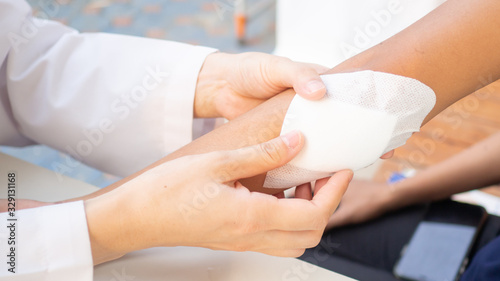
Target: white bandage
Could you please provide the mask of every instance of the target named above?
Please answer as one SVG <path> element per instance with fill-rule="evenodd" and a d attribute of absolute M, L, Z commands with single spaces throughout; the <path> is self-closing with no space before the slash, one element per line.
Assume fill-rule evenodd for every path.
<path fill-rule="evenodd" d="M 435 95 L 431 88 L 414 79 L 385 73 L 370 71 L 335 74 L 321 76 L 327 88 L 327 95 L 319 101 L 311 101 L 295 96 L 286 114 L 282 128 L 282 135 L 294 130 L 300 130 L 305 138 L 305 145 L 301 152 L 289 163 L 277 169 L 268 172 L 264 186 L 270 188 L 287 188 L 332 175 L 336 171 L 347 169 L 357 170 L 373 163 L 383 154 L 404 144 L 413 132 L 418 131 L 424 119 L 435 105 Z"/>

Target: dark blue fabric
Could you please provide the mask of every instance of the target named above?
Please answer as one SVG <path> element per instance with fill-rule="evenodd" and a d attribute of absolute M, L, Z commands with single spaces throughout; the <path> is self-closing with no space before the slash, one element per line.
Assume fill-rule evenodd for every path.
<path fill-rule="evenodd" d="M 465 281 L 474 280 L 472 281 L 500 280 L 500 237 L 498 237 L 484 247 L 476 254 L 467 270 L 465 272 L 460 281 Z"/>

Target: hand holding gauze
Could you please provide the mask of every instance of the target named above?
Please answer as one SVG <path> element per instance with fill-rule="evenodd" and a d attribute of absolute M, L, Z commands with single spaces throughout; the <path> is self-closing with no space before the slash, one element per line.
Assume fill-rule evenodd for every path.
<path fill-rule="evenodd" d="M 375 71 L 363 71 L 359 72 L 323 75 L 322 78 L 327 88 L 327 95 L 319 101 L 311 101 L 295 96 L 286 114 L 281 132 L 282 135 L 294 130 L 300 130 L 305 138 L 305 145 L 301 152 L 289 163 L 268 173 L 264 186 L 270 188 L 286 188 L 330 176 L 337 171 L 345 169 L 356 170 L 370 165 L 385 153 L 403 145 L 413 132 L 418 132 L 424 119 L 434 106 L 436 97 L 432 89 L 415 79 Z"/>

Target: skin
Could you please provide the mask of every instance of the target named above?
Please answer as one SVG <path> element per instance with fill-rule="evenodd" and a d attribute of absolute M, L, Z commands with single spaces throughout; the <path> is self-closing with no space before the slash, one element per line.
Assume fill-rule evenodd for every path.
<path fill-rule="evenodd" d="M 396 74 L 417 79 L 431 88 L 436 92 L 437 104 L 425 120 L 424 124 L 450 105 L 478 89 L 500 78 L 500 32 L 500 19 L 498 15 L 500 11 L 500 2 L 493 0 L 484 0 L 472 2 L 467 0 L 452 0 L 446 2 L 436 9 L 406 29 L 378 45 L 348 60 L 334 68 L 327 73 L 350 72 L 357 70 L 372 70 Z"/>
<path fill-rule="evenodd" d="M 465 0 L 450 0 L 405 30 L 382 43 L 344 62 L 326 73 L 351 72 L 361 70 L 372 70 L 396 74 L 417 79 L 430 87 L 436 92 L 436 105 L 424 122 L 424 124 L 447 107 L 485 84 L 480 82 L 486 77 L 492 82 L 500 78 L 500 37 L 497 32 L 500 28 L 500 2 L 493 0 L 485 0 L 472 2 Z M 293 90 L 288 90 L 244 114 L 222 127 L 191 143 L 142 171 L 100 192 L 104 193 L 128 182 L 142 174 L 179 156 L 202 153 L 216 150 L 233 149 L 268 140 L 277 136 L 287 109 L 294 94 Z M 246 182 L 245 185 L 253 190 L 259 190 L 265 176 L 261 175 Z M 310 194 L 310 184 L 299 188 L 299 194 Z M 88 216 L 93 217 L 92 209 L 88 209 Z M 89 228 L 94 224 L 89 219 Z"/>
<path fill-rule="evenodd" d="M 476 189 L 498 183 L 500 182 L 500 173 L 498 169 L 500 165 L 500 133 L 497 133 L 462 152 L 442 162 L 427 168 L 411 178 L 392 184 L 378 183 L 366 181 L 353 181 L 343 198 L 342 203 L 330 220 L 328 228 L 363 222 L 377 217 L 387 212 L 418 203 L 448 198 L 454 194 Z"/>
<path fill-rule="evenodd" d="M 276 95 L 290 88 L 294 89 L 298 94 L 307 99 L 314 100 L 322 98 L 327 91 L 319 75 L 329 69 L 319 65 L 304 63 L 297 63 L 285 58 L 262 53 L 246 53 L 238 54 L 214 53 L 207 57 L 199 74 L 196 88 L 194 106 L 194 117 L 199 118 L 222 117 L 232 120 L 256 107 Z"/>
<path fill-rule="evenodd" d="M 253 192 L 240 183 L 239 179 L 256 175 L 283 165 L 296 155 L 303 145 L 303 138 L 298 131 L 288 135 L 255 145 L 233 150 L 228 148 L 210 153 L 183 157 L 177 153 L 176 159 L 156 165 L 139 176 L 115 186 L 100 196 L 89 196 L 84 202 L 94 265 L 118 258 L 131 251 L 157 246 L 198 246 L 216 250 L 255 251 L 278 256 L 300 256 L 305 249 L 318 244 L 323 230 L 352 178 L 352 171 L 344 171 L 329 179 L 320 180 L 314 198 L 310 194 L 304 198 L 286 199 Z M 208 117 L 223 116 L 230 119 L 240 115 L 291 86 L 307 99 L 319 99 L 326 92 L 318 73 L 326 69 L 320 66 L 293 62 L 288 59 L 257 53 L 234 55 L 217 53 L 208 56 L 198 78 L 194 106 L 194 117 Z M 30 208 L 52 204 L 27 200 L 23 200 L 20 207 Z"/>
<path fill-rule="evenodd" d="M 84 201 L 94 264 L 116 259 L 129 252 L 150 247 L 167 246 L 191 246 L 204 247 L 216 250 L 255 251 L 277 256 L 301 256 L 305 249 L 318 244 L 329 218 L 333 214 L 353 175 L 351 171 L 343 171 L 335 174 L 332 178 L 319 181 L 314 197 L 287 199 L 250 191 L 237 180 L 252 176 L 280 166 L 291 160 L 303 147 L 303 137 L 296 131 L 265 143 L 236 150 L 215 152 L 192 156 L 183 157 L 161 164 L 138 177 L 103 195 Z"/>
<path fill-rule="evenodd" d="M 433 12 L 400 33 L 380 44 L 344 62 L 326 73 L 351 72 L 361 70 L 373 70 L 396 74 L 417 79 L 435 90 L 437 101 L 436 106 L 427 117 L 424 123 L 453 103 L 472 92 L 479 87 L 486 86 L 480 81 L 486 79 L 492 82 L 500 78 L 500 37 L 497 32 L 500 28 L 500 3 L 496 0 L 482 0 L 473 2 L 466 0 L 449 0 Z M 294 94 L 291 89 L 272 98 L 209 134 L 191 143 L 140 172 L 91 196 L 85 198 L 86 209 L 94 259 L 99 262 L 117 257 L 129 250 L 147 247 L 151 245 L 170 245 L 161 241 L 156 241 L 159 237 L 152 235 L 149 239 L 158 242 L 135 247 L 127 248 L 127 244 L 134 242 L 134 230 L 128 239 L 118 239 L 115 232 L 119 227 L 103 220 L 102 211 L 99 206 L 103 208 L 107 206 L 110 213 L 119 213 L 129 206 L 126 198 L 115 194 L 132 194 L 121 190 L 139 190 L 145 186 L 137 183 L 144 176 L 161 167 L 168 166 L 178 160 L 170 161 L 181 156 L 238 148 L 272 139 L 278 135 L 284 115 Z M 258 177 L 242 182 L 249 188 L 256 191 L 263 182 L 265 169 L 261 169 L 254 174 L 242 173 L 237 176 L 247 177 L 262 173 Z M 208 112 L 222 115 L 220 100 L 212 95 L 206 95 L 213 98 L 200 101 L 213 109 Z M 310 195 L 310 185 L 300 187 L 298 194 Z M 151 208 L 148 204 L 161 205 L 157 200 L 153 202 L 146 200 L 141 206 L 146 209 Z M 113 194 L 124 200 L 101 199 L 109 198 Z M 346 182 L 334 176 L 333 181 Z M 127 219 L 120 226 L 128 226 Z M 141 198 L 147 193 L 136 194 Z M 259 218 L 267 221 L 266 215 Z M 134 183 L 135 188 L 130 187 L 130 182 Z M 318 187 L 325 182 L 320 180 Z M 95 204 L 100 201 L 108 203 Z M 211 165 L 217 162 L 206 162 Z M 119 245 L 112 246 L 116 241 Z M 331 200 L 336 201 L 335 195 Z M 205 116 L 201 112 L 198 116 Z M 195 103 L 195 116 L 197 111 Z M 301 251 L 291 253 L 296 254 Z"/>
<path fill-rule="evenodd" d="M 473 5 L 467 0 L 450 0 L 445 3 L 411 26 L 380 44 L 350 59 L 326 72 L 327 74 L 371 70 L 385 72 L 417 79 L 433 89 L 436 95 L 436 105 L 424 121 L 423 125 L 450 105 L 478 89 L 492 82 L 500 78 L 500 22 L 500 2 L 495 0 L 486 0 L 476 1 Z M 294 90 L 288 90 L 274 97 L 231 122 L 178 150 L 139 172 L 105 189 L 99 191 L 96 195 L 106 192 L 139 175 L 150 168 L 183 155 L 190 155 L 224 149 L 233 149 L 269 140 L 279 135 L 284 116 L 294 94 Z M 262 189 L 265 175 L 243 181 L 252 190 L 275 194 L 282 190 Z"/>
<path fill-rule="evenodd" d="M 223 117 L 232 120 L 244 114 L 273 97 L 291 88 L 298 94 L 307 99 L 314 100 L 322 98 L 327 91 L 319 75 L 329 69 L 326 67 L 314 64 L 293 62 L 289 59 L 262 53 L 250 52 L 239 54 L 214 53 L 207 56 L 198 76 L 193 107 L 193 118 L 204 118 Z M 89 199 L 107 192 L 117 187 L 157 165 L 182 156 L 214 151 L 219 148 L 225 150 L 263 142 L 269 140 L 278 135 L 273 133 L 281 127 L 282 119 L 276 120 L 275 125 L 271 130 L 273 136 L 265 138 L 249 138 L 248 142 L 238 145 L 230 146 L 220 142 L 220 138 L 213 139 L 205 138 L 209 142 L 214 142 L 214 146 L 206 146 L 210 149 L 192 150 L 182 148 L 150 166 L 146 169 L 93 194 L 56 203 L 61 203 Z M 21 199 L 18 202 L 18 209 L 24 209 L 45 206 L 53 203 Z M 0 199 L 0 212 L 6 211 L 6 203 L 5 199 Z M 284 116 L 284 112 L 280 112 L 277 117 Z M 246 131 L 242 130 L 239 134 L 243 135 Z M 292 95 L 287 98 L 291 101 Z M 256 130 L 260 129 L 255 126 Z"/>

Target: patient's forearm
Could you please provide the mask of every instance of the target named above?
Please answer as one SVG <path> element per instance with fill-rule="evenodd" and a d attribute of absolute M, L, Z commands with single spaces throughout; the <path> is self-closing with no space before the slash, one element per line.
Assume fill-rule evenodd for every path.
<path fill-rule="evenodd" d="M 435 91 L 437 99 L 436 106 L 427 117 L 424 123 L 453 103 L 474 91 L 500 78 L 500 16 L 500 0 L 481 0 L 477 1 L 463 0 L 449 0 L 417 22 L 401 32 L 380 44 L 348 60 L 334 68 L 330 72 L 348 72 L 366 69 L 396 74 L 417 79 L 430 87 Z"/>
<path fill-rule="evenodd" d="M 498 167 L 500 167 L 500 133 L 497 133 L 462 152 L 442 162 L 427 168 L 419 173 L 414 177 L 395 183 L 391 189 L 391 204 L 394 204 L 393 209 L 430 200 L 437 200 L 447 198 L 454 194 L 479 188 L 498 183 L 500 182 L 500 173 Z"/>

